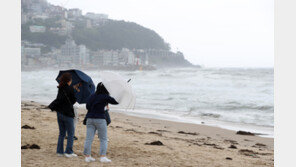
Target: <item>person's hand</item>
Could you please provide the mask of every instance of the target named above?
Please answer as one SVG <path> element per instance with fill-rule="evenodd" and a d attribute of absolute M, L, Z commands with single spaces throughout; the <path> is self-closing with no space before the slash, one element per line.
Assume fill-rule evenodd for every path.
<path fill-rule="evenodd" d="M 80 92 L 80 89 L 79 88 L 75 88 L 77 92 Z"/>
<path fill-rule="evenodd" d="M 78 92 L 80 92 L 80 89 L 77 87 L 82 86 L 82 83 L 77 83 L 79 84 L 73 85 L 73 88 Z"/>

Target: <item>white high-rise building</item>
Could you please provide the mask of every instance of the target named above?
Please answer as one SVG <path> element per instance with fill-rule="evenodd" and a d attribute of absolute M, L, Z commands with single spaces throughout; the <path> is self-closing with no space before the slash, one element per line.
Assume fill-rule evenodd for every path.
<path fill-rule="evenodd" d="M 86 47 L 85 45 L 79 45 L 79 53 L 80 65 L 85 65 L 89 64 L 89 51 Z"/>
<path fill-rule="evenodd" d="M 85 45 L 76 45 L 75 41 L 73 39 L 69 38 L 70 39 L 67 39 L 64 45 L 62 45 L 61 49 L 61 53 L 59 57 L 58 55 L 58 61 L 60 65 L 77 66 L 85 65 L 89 64 L 90 60 L 90 52 L 88 48 L 87 49 Z"/>
<path fill-rule="evenodd" d="M 103 65 L 105 66 L 109 66 L 113 65 L 112 51 L 104 51 L 103 53 L 102 51 L 103 57 Z"/>
<path fill-rule="evenodd" d="M 121 53 L 120 51 L 120 56 L 125 59 L 126 64 L 130 65 L 134 65 L 135 63 L 135 56 L 133 52 L 126 48 L 122 48 Z"/>
<path fill-rule="evenodd" d="M 77 65 L 81 63 L 80 62 L 78 56 L 78 49 L 76 44 L 74 40 L 70 39 L 67 39 L 64 45 L 61 46 L 61 54 L 62 55 L 58 56 L 58 60 L 61 66 L 62 65 L 68 65 L 68 66 L 73 64 Z"/>

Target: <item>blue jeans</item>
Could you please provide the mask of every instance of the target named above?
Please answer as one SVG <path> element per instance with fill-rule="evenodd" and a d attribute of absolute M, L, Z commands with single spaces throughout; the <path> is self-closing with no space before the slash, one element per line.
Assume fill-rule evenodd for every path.
<path fill-rule="evenodd" d="M 106 155 L 108 145 L 107 136 L 107 124 L 105 119 L 101 119 L 87 118 L 87 122 L 86 123 L 87 129 L 85 142 L 84 147 L 84 154 L 87 155 L 91 155 L 91 147 L 96 130 L 98 130 L 98 136 L 100 140 L 100 155 Z"/>
<path fill-rule="evenodd" d="M 63 149 L 64 143 L 64 139 L 67 131 L 68 136 L 67 140 L 67 144 L 66 148 L 65 153 L 70 154 L 74 153 L 73 152 L 72 148 L 73 148 L 74 129 L 74 119 L 70 117 L 64 115 L 58 112 L 57 113 L 57 119 L 59 127 L 59 134 L 57 148 L 57 153 L 62 154 L 64 153 L 64 147 Z"/>

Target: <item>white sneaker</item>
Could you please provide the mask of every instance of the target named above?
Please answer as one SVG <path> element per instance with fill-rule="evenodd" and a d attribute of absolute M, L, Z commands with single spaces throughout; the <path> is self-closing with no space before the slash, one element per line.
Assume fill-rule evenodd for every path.
<path fill-rule="evenodd" d="M 85 162 L 94 162 L 95 160 L 93 157 L 89 156 L 90 157 L 85 157 Z"/>
<path fill-rule="evenodd" d="M 60 157 L 64 156 L 64 154 L 58 153 L 57 152 L 57 156 Z"/>
<path fill-rule="evenodd" d="M 68 158 L 77 157 L 77 155 L 73 153 L 71 154 L 65 154 L 67 153 L 63 154 Z"/>
<path fill-rule="evenodd" d="M 100 162 L 107 163 L 111 162 L 111 160 L 106 157 L 100 157 Z"/>

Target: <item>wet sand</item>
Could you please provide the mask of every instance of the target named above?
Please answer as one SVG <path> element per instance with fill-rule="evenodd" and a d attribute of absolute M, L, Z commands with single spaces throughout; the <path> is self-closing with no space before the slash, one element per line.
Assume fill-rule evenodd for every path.
<path fill-rule="evenodd" d="M 86 132 L 86 126 L 81 123 L 86 112 L 84 109 L 79 109 L 79 116 L 80 120 L 75 133 L 78 138 L 74 143 L 73 151 L 79 156 L 75 158 L 57 157 L 56 153 L 56 149 L 58 134 L 58 126 L 56 118 L 56 113 L 44 108 L 45 106 L 35 102 L 22 102 L 21 112 L 22 120 L 21 125 L 25 127 L 21 129 L 21 145 L 28 148 L 21 150 L 22 159 L 21 160 L 22 166 L 46 166 L 50 167 L 55 166 L 75 167 L 86 166 L 159 166 L 175 166 L 224 167 L 233 167 L 274 166 L 274 139 L 255 136 L 238 135 L 233 131 L 205 125 L 199 125 L 136 117 L 118 113 L 114 113 L 111 108 L 110 113 L 112 122 L 108 127 L 108 133 L 109 143 L 107 155 L 112 161 L 110 164 L 103 164 L 98 161 L 99 143 L 99 139 L 95 137 L 92 147 L 92 155 L 97 161 L 89 163 L 84 162 L 83 149 Z M 160 145 L 149 145 L 154 142 Z"/>

